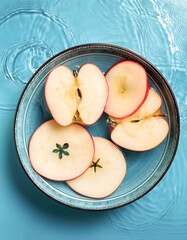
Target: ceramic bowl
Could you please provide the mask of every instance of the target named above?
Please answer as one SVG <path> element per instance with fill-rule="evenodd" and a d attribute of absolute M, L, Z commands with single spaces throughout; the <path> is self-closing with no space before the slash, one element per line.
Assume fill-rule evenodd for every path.
<path fill-rule="evenodd" d="M 32 77 L 25 88 L 18 103 L 15 119 L 15 124 L 14 128 L 15 134 L 15 143 L 20 161 L 26 173 L 36 186 L 47 195 L 59 202 L 72 207 L 89 210 L 100 210 L 116 208 L 130 203 L 138 199 L 147 193 L 162 179 L 172 162 L 177 148 L 179 136 L 179 116 L 177 104 L 173 93 L 167 82 L 158 70 L 154 66 L 141 56 L 127 49 L 112 45 L 106 44 L 87 44 L 68 49 L 56 55 L 43 64 Z M 44 93 L 44 88 L 46 79 L 50 71 L 55 67 L 63 64 L 72 70 L 78 70 L 81 65 L 89 62 L 97 65 L 104 74 L 113 64 L 123 60 L 132 60 L 141 64 L 145 69 L 147 73 L 150 86 L 161 96 L 163 102 L 162 107 L 163 113 L 167 113 L 167 120 L 169 124 L 169 133 L 166 139 L 158 146 L 151 150 L 143 152 L 132 151 L 121 148 L 126 159 L 127 165 L 127 173 L 125 179 L 116 191 L 111 195 L 102 199 L 94 199 L 85 197 L 78 194 L 68 187 L 65 182 L 58 182 L 49 180 L 41 176 L 34 171 L 30 163 L 28 155 L 28 145 L 31 136 L 40 125 L 52 117 L 46 104 Z M 92 126 L 86 127 L 92 136 L 100 136 L 110 140 L 108 118 L 107 114 L 103 113 L 100 119 Z"/>

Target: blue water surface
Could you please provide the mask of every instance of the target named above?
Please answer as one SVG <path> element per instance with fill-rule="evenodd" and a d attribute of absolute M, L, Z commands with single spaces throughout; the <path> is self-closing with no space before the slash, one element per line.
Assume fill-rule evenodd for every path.
<path fill-rule="evenodd" d="M 53 1 L 1 0 L 0 9 L 0 181 L 0 239 L 12 239 L 25 240 L 42 239 L 49 240 L 54 239 L 77 240 L 96 239 L 100 240 L 143 239 L 156 239 L 187 240 L 187 167 L 186 155 L 187 137 L 187 86 L 186 71 L 187 33 L 186 29 L 187 15 L 187 5 L 186 1 L 168 0 L 148 0 L 144 1 L 138 0 L 73 0 Z M 170 85 L 176 97 L 179 106 L 181 125 L 181 132 L 178 150 L 172 165 L 163 179 L 154 189 L 142 198 L 131 204 L 118 209 L 102 212 L 88 212 L 69 208 L 58 203 L 49 198 L 34 186 L 22 169 L 15 150 L 13 135 L 13 121 L 18 100 L 28 80 L 41 64 L 57 53 L 73 46 L 92 42 L 99 43 L 109 43 L 128 48 L 140 54 L 156 66 L 165 77 Z"/>

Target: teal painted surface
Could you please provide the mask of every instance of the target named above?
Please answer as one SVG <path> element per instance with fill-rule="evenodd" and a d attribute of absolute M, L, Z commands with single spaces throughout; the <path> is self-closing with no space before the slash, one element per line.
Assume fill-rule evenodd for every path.
<path fill-rule="evenodd" d="M 153 0 L 143 1 L 47 1 L 8 1 L 2 0 L 0 7 L 0 121 L 0 187 L 1 191 L 0 202 L 1 217 L 0 222 L 0 239 L 7 239 L 112 239 L 187 239 L 187 183 L 186 179 L 187 169 L 186 154 L 187 136 L 187 103 L 186 94 L 187 90 L 186 69 L 186 28 L 185 30 L 187 4 L 183 1 L 168 0 L 160 1 Z M 101 42 L 115 44 L 132 50 L 143 56 L 158 68 L 168 81 L 176 97 L 179 107 L 181 122 L 181 132 L 179 146 L 175 159 L 166 175 L 158 185 L 148 194 L 136 202 L 122 208 L 105 212 L 88 212 L 72 209 L 59 204 L 46 196 L 33 185 L 21 167 L 15 150 L 13 138 L 13 123 L 16 105 L 22 91 L 29 79 L 39 66 L 56 53 L 73 46 L 92 42 Z"/>

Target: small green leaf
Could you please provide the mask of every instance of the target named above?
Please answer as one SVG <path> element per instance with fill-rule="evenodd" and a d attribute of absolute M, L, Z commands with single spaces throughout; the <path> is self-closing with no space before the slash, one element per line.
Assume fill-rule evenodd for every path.
<path fill-rule="evenodd" d="M 70 146 L 68 145 L 70 144 L 66 143 L 63 145 L 63 149 L 66 149 Z"/>
<path fill-rule="evenodd" d="M 60 150 L 59 155 L 59 159 L 62 159 L 62 152 Z"/>
<path fill-rule="evenodd" d="M 98 164 L 97 163 L 97 167 L 102 168 L 102 166 Z"/>
<path fill-rule="evenodd" d="M 94 171 L 96 174 L 97 167 L 102 168 L 102 166 L 97 163 L 100 161 L 100 157 L 99 160 L 98 158 L 96 162 L 93 161 L 92 166 L 91 164 L 90 168 L 94 167 Z"/>
<path fill-rule="evenodd" d="M 100 158 L 95 162 L 97 164 L 99 162 Z"/>
<path fill-rule="evenodd" d="M 56 143 L 56 147 L 60 149 L 61 147 L 62 149 L 61 145 Z"/>
<path fill-rule="evenodd" d="M 63 149 L 67 149 L 69 146 L 68 142 L 67 144 L 66 142 L 63 146 L 63 148 L 60 144 L 56 143 L 56 147 L 59 149 L 55 149 L 51 152 L 55 153 L 59 153 L 59 159 L 62 159 L 63 155 L 63 154 L 67 156 L 70 154 L 68 152 L 63 150 Z"/>
<path fill-rule="evenodd" d="M 66 151 L 62 150 L 62 153 L 67 156 L 70 154 Z"/>
<path fill-rule="evenodd" d="M 60 151 L 57 149 L 55 149 L 51 152 L 56 153 Z"/>

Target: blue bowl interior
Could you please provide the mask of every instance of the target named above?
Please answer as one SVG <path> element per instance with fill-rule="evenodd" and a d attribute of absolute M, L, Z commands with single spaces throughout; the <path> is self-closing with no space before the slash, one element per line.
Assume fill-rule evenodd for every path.
<path fill-rule="evenodd" d="M 43 191 L 48 195 L 56 200 L 73 207 L 96 210 L 101 209 L 106 209 L 121 206 L 133 201 L 146 193 L 159 181 L 166 171 L 170 164 L 177 145 L 178 131 L 177 107 L 173 96 L 167 84 L 161 75 L 145 60 L 132 52 L 120 49 L 116 47 L 109 47 L 106 45 L 90 45 L 86 47 L 79 47 L 72 50 L 63 52 L 53 58 L 42 66 L 39 71 L 35 74 L 27 86 L 18 106 L 15 124 L 15 136 L 18 153 L 22 164 L 26 172 L 34 183 Z M 143 152 L 132 151 L 121 148 L 127 163 L 127 173 L 125 179 L 116 191 L 111 195 L 103 199 L 93 199 L 82 196 L 70 189 L 65 182 L 57 182 L 46 179 L 37 174 L 32 168 L 28 156 L 28 145 L 31 137 L 35 130 L 44 122 L 52 118 L 46 103 L 44 93 L 44 88 L 46 79 L 49 73 L 54 67 L 62 64 L 68 67 L 72 70 L 78 70 L 81 65 L 89 62 L 97 65 L 104 74 L 113 64 L 126 59 L 130 59 L 138 62 L 143 65 L 147 72 L 150 86 L 162 97 L 162 111 L 167 114 L 167 120 L 170 126 L 170 130 L 166 139 L 157 147 L 151 150 Z M 85 127 L 93 136 L 99 136 L 110 140 L 109 126 L 107 114 L 103 113 L 100 119 L 94 125 Z"/>

